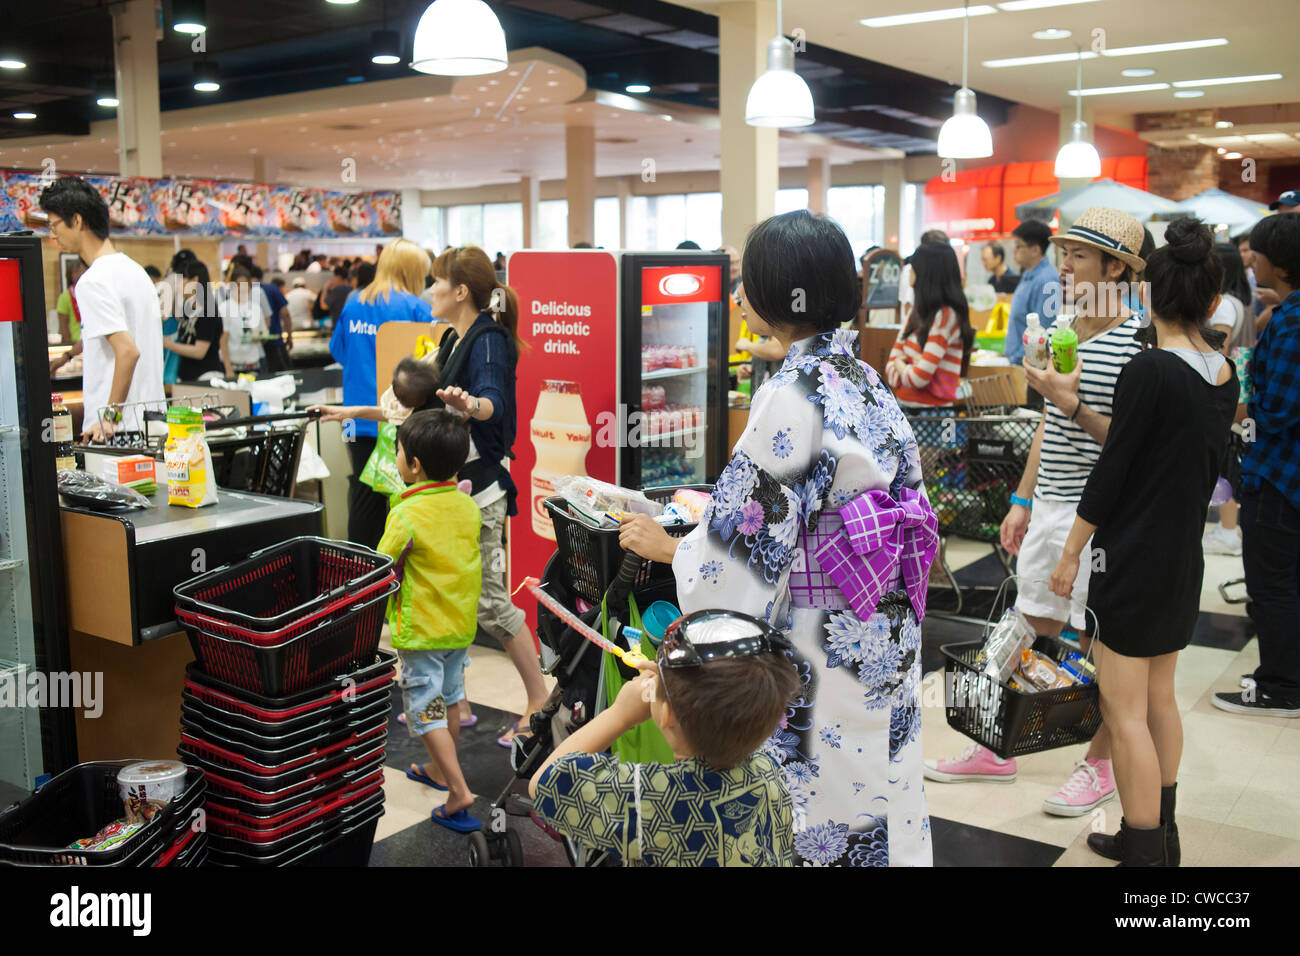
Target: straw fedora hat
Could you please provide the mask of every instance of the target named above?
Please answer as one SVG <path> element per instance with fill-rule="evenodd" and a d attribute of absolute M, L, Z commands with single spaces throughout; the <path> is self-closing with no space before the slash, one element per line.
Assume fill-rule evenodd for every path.
<path fill-rule="evenodd" d="M 1145 271 L 1145 262 L 1138 254 L 1143 244 L 1144 232 L 1140 223 L 1130 215 L 1116 209 L 1098 206 L 1089 208 L 1075 221 L 1066 233 L 1049 238 L 1052 243 L 1062 245 L 1066 242 L 1077 242 L 1103 250 L 1139 272 Z"/>

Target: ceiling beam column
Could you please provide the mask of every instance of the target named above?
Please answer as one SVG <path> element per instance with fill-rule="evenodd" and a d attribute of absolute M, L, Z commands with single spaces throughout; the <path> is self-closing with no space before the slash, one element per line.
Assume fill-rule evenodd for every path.
<path fill-rule="evenodd" d="M 117 110 L 120 174 L 124 176 L 163 177 L 156 31 L 157 25 L 155 0 L 128 0 L 112 7 L 114 38 L 116 88 L 119 103 Z"/>
<path fill-rule="evenodd" d="M 777 32 L 775 5 L 765 0 L 729 0 L 718 7 L 721 147 L 722 241 L 742 250 L 746 234 L 753 225 L 771 216 L 775 207 L 775 195 L 779 182 L 778 137 L 776 129 L 749 126 L 745 121 L 745 107 L 750 87 L 766 67 L 767 47 Z"/>

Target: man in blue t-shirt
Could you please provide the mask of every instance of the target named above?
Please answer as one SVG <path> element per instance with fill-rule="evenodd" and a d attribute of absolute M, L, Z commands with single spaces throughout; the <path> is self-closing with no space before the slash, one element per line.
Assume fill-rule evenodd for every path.
<path fill-rule="evenodd" d="M 1013 232 L 1013 258 L 1021 270 L 1021 278 L 1012 296 L 1010 306 L 1004 353 L 1012 366 L 1019 366 L 1024 357 L 1023 336 L 1027 327 L 1027 314 L 1038 313 L 1041 327 L 1048 328 L 1055 322 L 1061 303 L 1061 286 L 1058 272 L 1046 255 L 1052 231 L 1044 222 L 1029 220 L 1019 224 Z"/>

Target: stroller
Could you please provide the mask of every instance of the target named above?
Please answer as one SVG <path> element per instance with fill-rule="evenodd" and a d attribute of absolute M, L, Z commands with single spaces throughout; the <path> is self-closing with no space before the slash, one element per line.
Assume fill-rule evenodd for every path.
<path fill-rule="evenodd" d="M 569 862 L 576 867 L 619 866 L 622 862 L 608 853 L 590 851 L 549 827 L 533 811 L 531 799 L 522 790 L 558 744 L 606 707 L 605 654 L 543 605 L 538 605 L 538 627 L 543 673 L 556 679 L 556 685 L 542 709 L 531 717 L 529 737 L 515 737 L 510 756 L 512 775 L 490 807 L 488 827 L 469 835 L 468 853 L 471 866 L 485 866 L 496 860 L 505 866 L 521 866 L 523 856 L 519 834 L 509 826 L 510 818 L 528 818 L 563 846 Z M 676 587 L 670 566 L 651 563 L 618 547 L 618 530 L 596 530 L 571 516 L 562 498 L 554 497 L 545 502 L 556 529 L 558 550 L 547 562 L 541 580 L 542 588 L 599 632 L 602 628 L 602 596 L 606 614 L 604 637 L 622 644 L 622 632 L 629 619 L 629 595 L 642 609 L 659 600 L 676 603 Z M 671 499 L 678 487 L 647 489 L 644 494 L 655 499 Z M 669 534 L 682 537 L 695 527 L 689 524 L 669 527 Z M 618 662 L 619 673 L 627 681 L 636 673 Z M 711 486 L 686 486 L 690 489 L 711 492 Z M 596 591 L 595 585 L 607 580 L 608 586 Z"/>

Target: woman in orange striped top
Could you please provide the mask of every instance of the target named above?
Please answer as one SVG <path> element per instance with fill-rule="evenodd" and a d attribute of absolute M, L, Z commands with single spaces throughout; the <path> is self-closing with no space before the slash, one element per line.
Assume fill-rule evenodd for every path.
<path fill-rule="evenodd" d="M 951 404 L 956 398 L 960 378 L 967 373 L 975 332 L 969 321 L 969 315 L 956 254 L 947 243 L 922 243 L 908 260 L 915 297 L 911 313 L 891 351 L 887 370 L 887 380 L 900 403 L 935 406 Z"/>

